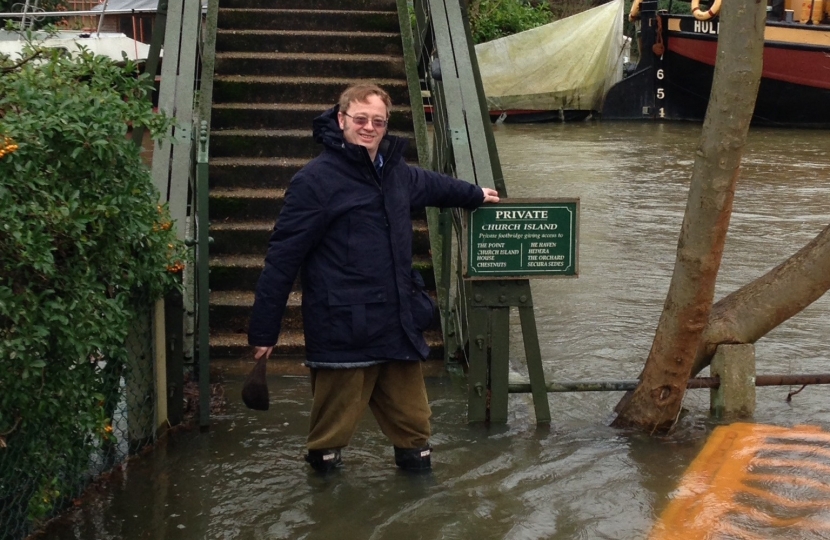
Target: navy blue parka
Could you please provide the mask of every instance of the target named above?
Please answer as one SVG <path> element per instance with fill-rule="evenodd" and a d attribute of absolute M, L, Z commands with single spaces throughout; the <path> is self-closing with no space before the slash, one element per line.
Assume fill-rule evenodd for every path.
<path fill-rule="evenodd" d="M 386 134 L 378 150 L 385 162 L 378 173 L 365 148 L 345 141 L 337 120 L 337 105 L 314 120 L 314 139 L 323 145 L 323 152 L 292 177 L 278 221 L 270 238 L 264 268 L 258 282 L 248 333 L 249 345 L 268 347 L 276 344 L 287 299 L 299 270 L 303 289 L 302 308 L 307 364 L 316 368 L 361 367 L 388 360 L 422 360 L 430 351 L 423 337 L 423 322 L 431 319 L 431 312 L 424 318 L 422 303 L 417 301 L 419 289 L 412 271 L 412 234 L 411 211 L 428 206 L 476 208 L 482 204 L 484 196 L 479 186 L 406 164 L 402 157 L 408 141 Z"/>

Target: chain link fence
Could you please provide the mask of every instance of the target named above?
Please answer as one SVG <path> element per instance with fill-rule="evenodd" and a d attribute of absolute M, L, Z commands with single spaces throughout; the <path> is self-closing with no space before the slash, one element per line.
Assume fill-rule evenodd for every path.
<path fill-rule="evenodd" d="M 0 540 L 20 540 L 31 534 L 42 523 L 70 505 L 91 481 L 155 440 L 155 379 L 151 311 L 147 311 L 135 320 L 127 336 L 122 357 L 118 359 L 92 357 L 88 366 L 80 365 L 76 369 L 95 369 L 98 388 L 94 395 L 103 418 L 97 424 L 68 426 L 73 444 L 66 444 L 66 436 L 57 441 L 52 437 L 53 425 L 34 425 L 21 419 L 14 430 L 0 438 Z M 61 400 L 61 395 L 47 395 L 44 391 L 43 400 Z M 66 426 L 61 426 L 63 435 L 67 433 Z"/>

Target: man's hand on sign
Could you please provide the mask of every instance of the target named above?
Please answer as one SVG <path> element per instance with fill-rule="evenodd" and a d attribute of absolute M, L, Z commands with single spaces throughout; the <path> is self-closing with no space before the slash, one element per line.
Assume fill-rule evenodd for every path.
<path fill-rule="evenodd" d="M 482 188 L 483 194 L 484 192 L 484 196 L 483 203 L 496 203 L 500 201 L 499 196 L 497 191 L 493 189 L 487 188 Z"/>

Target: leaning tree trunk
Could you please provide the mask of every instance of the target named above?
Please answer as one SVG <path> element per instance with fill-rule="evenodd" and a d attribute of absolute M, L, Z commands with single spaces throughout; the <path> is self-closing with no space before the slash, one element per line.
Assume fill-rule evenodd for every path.
<path fill-rule="evenodd" d="M 652 346 L 638 387 L 618 409 L 618 415 L 613 424 L 618 427 L 632 426 L 653 432 L 666 430 L 673 425 L 678 415 L 700 341 L 709 319 L 717 276 L 729 223 L 742 152 L 753 111 L 762 69 L 765 4 L 754 0 L 731 0 L 723 4 L 713 85 L 692 176 L 688 201 L 678 244 L 674 274 Z"/>
<path fill-rule="evenodd" d="M 798 313 L 830 290 L 830 225 L 815 238 L 791 257 L 764 275 L 719 301 L 714 305 L 690 374 L 695 375 L 708 365 L 718 345 L 725 343 L 753 343 L 783 322 Z"/>

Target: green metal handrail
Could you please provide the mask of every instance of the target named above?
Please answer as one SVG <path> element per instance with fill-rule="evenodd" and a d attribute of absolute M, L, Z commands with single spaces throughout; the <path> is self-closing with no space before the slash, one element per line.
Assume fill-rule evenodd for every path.
<path fill-rule="evenodd" d="M 456 0 L 415 0 L 408 18 L 413 24 L 401 24 L 405 42 L 410 33 L 413 45 L 411 62 L 418 63 L 414 69 L 407 65 L 408 73 L 416 72 L 429 88 L 432 113 L 433 134 L 431 160 L 421 159 L 423 165 L 485 187 L 498 189 L 502 196 L 507 196 L 479 76 L 465 11 Z M 430 235 L 445 348 L 445 361 L 448 367 L 458 366 L 458 356 L 463 356 L 467 341 L 467 294 L 460 275 L 460 213 L 447 210 L 433 210 L 428 215 Z M 416 130 L 416 138 L 426 136 Z"/>
<path fill-rule="evenodd" d="M 197 233 L 197 249 L 198 339 L 200 402 L 200 427 L 205 430 L 209 424 L 210 403 L 209 310 L 209 216 L 209 141 L 215 61 L 215 48 L 218 16 L 219 0 L 209 0 L 205 24 L 202 28 L 201 50 L 201 75 L 197 113 L 194 117 L 194 127 L 198 123 L 199 143 L 195 162 Z"/>

